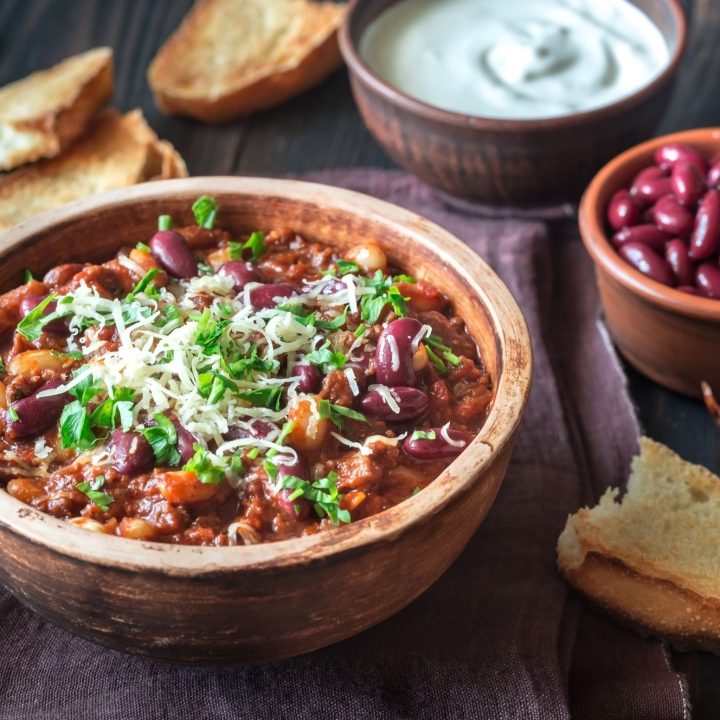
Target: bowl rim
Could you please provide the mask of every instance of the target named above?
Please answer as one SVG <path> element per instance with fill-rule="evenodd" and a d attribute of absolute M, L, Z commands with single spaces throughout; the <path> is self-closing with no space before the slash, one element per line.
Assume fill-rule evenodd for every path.
<path fill-rule="evenodd" d="M 606 192 L 609 184 L 616 182 L 616 177 L 629 165 L 637 163 L 646 157 L 649 165 L 656 150 L 668 142 L 678 142 L 692 146 L 710 141 L 716 141 L 720 151 L 720 128 L 709 127 L 676 132 L 648 140 L 625 151 L 606 164 L 595 176 L 583 194 L 578 211 L 578 222 L 582 240 L 597 267 L 632 292 L 649 302 L 680 314 L 708 320 L 720 321 L 720 300 L 695 296 L 664 285 L 647 277 L 623 260 L 612 245 L 605 229 L 605 208 L 600 206 L 599 197 Z M 622 187 L 618 186 L 607 193 L 608 197 Z"/>
<path fill-rule="evenodd" d="M 339 31 L 339 45 L 341 53 L 352 74 L 357 75 L 364 84 L 393 104 L 433 122 L 440 122 L 460 128 L 512 133 L 517 132 L 534 132 L 566 129 L 592 122 L 599 122 L 612 118 L 619 112 L 625 112 L 640 104 L 667 83 L 676 72 L 686 48 L 688 35 L 687 21 L 679 0 L 664 0 L 670 11 L 678 33 L 677 45 L 661 72 L 650 82 L 633 93 L 607 105 L 577 113 L 546 118 L 526 119 L 493 118 L 486 116 L 465 114 L 444 109 L 414 98 L 385 81 L 366 64 L 353 38 L 352 27 L 358 9 L 365 0 L 350 0 L 348 9 Z"/>
<path fill-rule="evenodd" d="M 523 314 L 506 286 L 487 264 L 464 243 L 439 226 L 413 212 L 354 191 L 297 180 L 212 176 L 150 182 L 93 196 L 35 216 L 0 235 L 0 263 L 18 246 L 57 227 L 65 227 L 97 211 L 108 211 L 142 201 L 162 203 L 163 199 L 206 194 L 218 196 L 233 194 L 301 202 L 362 216 L 405 235 L 409 241 L 424 246 L 448 271 L 458 275 L 480 299 L 492 326 L 501 370 L 491 410 L 481 432 L 458 458 L 420 493 L 381 513 L 345 526 L 299 538 L 248 546 L 226 547 L 203 547 L 145 542 L 89 532 L 34 509 L 0 490 L 0 525 L 52 551 L 98 565 L 181 576 L 203 576 L 229 572 L 289 568 L 321 562 L 333 561 L 378 544 L 390 542 L 444 509 L 468 490 L 509 446 L 522 417 L 530 390 L 532 371 L 532 346 Z"/>

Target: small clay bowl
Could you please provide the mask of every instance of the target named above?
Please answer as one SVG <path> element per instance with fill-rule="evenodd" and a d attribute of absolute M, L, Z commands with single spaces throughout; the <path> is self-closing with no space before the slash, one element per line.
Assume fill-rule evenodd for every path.
<path fill-rule="evenodd" d="M 691 295 L 651 280 L 623 260 L 611 244 L 605 220 L 609 200 L 618 189 L 628 186 L 636 173 L 652 163 L 655 150 L 669 142 L 678 142 L 693 147 L 709 157 L 720 150 L 720 129 L 709 128 L 680 132 L 656 138 L 628 150 L 603 167 L 586 190 L 579 208 L 579 225 L 584 244 L 593 259 L 607 326 L 622 355 L 643 374 L 671 390 L 697 397 L 701 395 L 700 382 L 705 380 L 714 388 L 720 389 L 720 301 Z"/>
<path fill-rule="evenodd" d="M 531 385 L 531 344 L 522 314 L 504 284 L 481 259 L 455 237 L 416 214 L 361 194 L 331 187 L 295 181 L 217 177 L 156 182 L 99 195 L 41 215 L 0 236 L 0 292 L 20 284 L 25 267 L 39 274 L 62 262 L 102 261 L 152 235 L 159 214 L 169 213 L 179 222 L 193 222 L 189 207 L 200 194 L 210 194 L 221 203 L 218 224 L 238 237 L 256 229 L 291 228 L 308 238 L 347 248 L 362 238 L 377 238 L 393 264 L 443 289 L 476 341 L 497 393 L 480 434 L 456 460 L 421 493 L 373 517 L 310 536 L 272 543 L 235 547 L 193 547 L 144 542 L 89 532 L 28 507 L 0 490 L 0 578 L 22 602 L 69 631 L 117 649 L 185 662 L 261 662 L 304 653 L 353 635 L 400 610 L 436 581 L 463 549 L 491 507 L 504 475 Z"/>
<path fill-rule="evenodd" d="M 358 42 L 370 22 L 397 0 L 353 0 L 340 31 L 340 48 L 349 69 L 352 90 L 361 115 L 367 127 L 391 158 L 427 183 L 456 196 L 490 203 L 531 205 L 557 201 L 576 200 L 595 172 L 617 153 L 653 134 L 669 101 L 677 69 L 686 44 L 687 27 L 683 13 L 677 0 L 632 0 L 659 28 L 667 43 L 670 56 L 668 64 L 658 77 L 636 93 L 605 107 L 558 118 L 533 120 L 505 120 L 466 115 L 442 110 L 410 97 L 384 81 L 371 71 L 360 55 Z"/>

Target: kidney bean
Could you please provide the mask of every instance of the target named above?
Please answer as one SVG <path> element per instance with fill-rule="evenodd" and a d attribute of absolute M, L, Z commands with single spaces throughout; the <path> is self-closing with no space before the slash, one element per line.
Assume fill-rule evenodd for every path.
<path fill-rule="evenodd" d="M 663 284 L 672 286 L 673 282 L 673 276 L 670 267 L 666 261 L 656 252 L 647 245 L 636 242 L 627 242 L 620 246 L 619 251 L 620 255 L 640 272 L 654 280 Z"/>
<path fill-rule="evenodd" d="M 255 287 L 251 290 L 249 295 L 252 306 L 257 309 L 275 308 L 278 304 L 277 298 L 286 298 L 291 296 L 295 293 L 290 286 L 285 284 L 266 284 Z"/>
<path fill-rule="evenodd" d="M 658 228 L 666 232 L 683 237 L 689 235 L 693 228 L 694 224 L 694 216 L 689 210 L 681 205 L 673 195 L 668 195 L 659 199 L 652 208 L 653 218 Z"/>
<path fill-rule="evenodd" d="M 429 404 L 428 395 L 423 391 L 413 387 L 398 386 L 391 389 L 399 407 L 399 412 L 394 412 L 386 402 L 381 393 L 375 390 L 371 390 L 358 398 L 358 404 L 360 411 L 367 415 L 389 422 L 402 422 L 416 419 L 425 413 Z"/>
<path fill-rule="evenodd" d="M 651 166 L 642 170 L 635 176 L 630 189 L 630 194 L 636 202 L 652 203 L 661 197 L 671 192 L 671 182 L 666 171 L 656 166 Z"/>
<path fill-rule="evenodd" d="M 231 427 L 222 437 L 226 440 L 234 440 L 248 438 L 264 439 L 272 432 L 274 426 L 264 421 L 255 419 L 249 422 L 250 427 L 238 426 Z"/>
<path fill-rule="evenodd" d="M 191 253 L 189 245 L 183 236 L 172 230 L 155 232 L 149 243 L 152 254 L 158 261 L 165 271 L 176 278 L 187 279 L 198 275 L 199 271 L 197 261 Z"/>
<path fill-rule="evenodd" d="M 219 269 L 219 273 L 224 274 L 232 278 L 233 282 L 233 287 L 236 292 L 241 292 L 247 283 L 254 282 L 258 282 L 260 278 L 256 268 L 251 263 L 243 261 L 230 261 L 223 264 Z"/>
<path fill-rule="evenodd" d="M 665 247 L 665 258 L 671 269 L 676 284 L 680 286 L 687 286 L 692 285 L 694 276 L 694 268 L 693 263 L 688 254 L 688 247 L 686 243 L 679 239 L 675 239 L 668 242 Z"/>
<path fill-rule="evenodd" d="M 642 224 L 624 228 L 616 233 L 612 238 L 613 243 L 618 249 L 627 242 L 637 243 L 641 243 L 648 246 L 659 253 L 663 252 L 665 244 L 668 240 L 672 239 L 672 235 L 659 229 L 654 224 Z"/>
<path fill-rule="evenodd" d="M 705 194 L 699 205 L 690 241 L 689 256 L 695 260 L 703 260 L 708 258 L 717 251 L 720 240 L 720 191 L 712 189 Z"/>
<path fill-rule="evenodd" d="M 473 433 L 459 430 L 449 429 L 448 434 L 453 441 L 460 441 L 465 444 L 461 447 L 457 447 L 448 443 L 442 435 L 440 428 L 433 428 L 435 439 L 413 439 L 411 434 L 403 442 L 403 449 L 408 455 L 421 460 L 430 460 L 454 457 L 460 454 L 475 437 Z"/>
<path fill-rule="evenodd" d="M 13 437 L 24 438 L 36 436 L 52 427 L 58 420 L 64 407 L 71 399 L 67 393 L 45 397 L 37 397 L 41 392 L 57 388 L 63 384 L 59 379 L 42 384 L 32 395 L 15 401 L 11 405 L 17 415 L 17 419 L 12 419 L 8 414 L 7 419 L 8 430 Z"/>
<path fill-rule="evenodd" d="M 704 176 L 707 171 L 708 164 L 705 158 L 702 154 L 691 148 L 680 143 L 668 143 L 657 150 L 654 157 L 655 161 L 661 168 L 668 169 L 672 169 L 676 163 L 683 161 L 695 165 Z"/>
<path fill-rule="evenodd" d="M 634 200 L 631 195 L 627 190 L 623 189 L 616 192 L 610 202 L 607 213 L 608 221 L 611 227 L 616 231 L 628 226 L 638 224 L 642 218 L 642 209 Z"/>
<path fill-rule="evenodd" d="M 278 470 L 277 477 L 277 481 L 289 476 L 298 477 L 309 482 L 310 476 L 310 469 L 306 460 L 300 455 L 298 455 L 297 460 L 288 464 L 278 462 L 276 465 Z"/>
<path fill-rule="evenodd" d="M 378 340 L 375 355 L 375 371 L 378 382 L 391 387 L 404 386 L 414 386 L 416 382 L 416 372 L 413 366 L 413 356 L 412 341 L 418 334 L 422 326 L 416 318 L 404 317 L 392 321 L 382 332 Z"/>
<path fill-rule="evenodd" d="M 671 181 L 673 193 L 677 200 L 684 205 L 695 205 L 705 190 L 706 188 L 705 180 L 696 165 L 683 161 L 676 163 L 673 168 L 671 176 Z"/>
<path fill-rule="evenodd" d="M 301 378 L 296 388 L 302 393 L 314 393 L 319 390 L 322 380 L 321 374 L 315 366 L 305 363 L 295 364 L 291 376 Z"/>
<path fill-rule="evenodd" d="M 118 427 L 113 433 L 109 442 L 109 447 L 112 459 L 111 466 L 124 475 L 136 475 L 153 467 L 155 459 L 152 447 L 142 434 L 135 432 L 128 432 Z"/>
<path fill-rule="evenodd" d="M 711 158 L 710 165 L 706 178 L 707 185 L 711 187 L 717 187 L 720 183 L 720 153 L 717 153 Z"/>
<path fill-rule="evenodd" d="M 20 302 L 20 314 L 24 317 L 37 307 L 47 296 L 33 293 L 27 293 Z M 61 319 L 57 319 L 44 326 L 44 331 L 58 335 L 67 335 L 68 329 L 65 320 Z M 51 301 L 46 308 L 43 314 L 46 315 L 54 312 L 57 308 L 57 304 Z"/>
<path fill-rule="evenodd" d="M 713 263 L 708 262 L 700 264 L 696 269 L 695 276 L 695 284 L 698 290 L 703 296 L 711 298 L 720 299 L 720 267 Z"/>

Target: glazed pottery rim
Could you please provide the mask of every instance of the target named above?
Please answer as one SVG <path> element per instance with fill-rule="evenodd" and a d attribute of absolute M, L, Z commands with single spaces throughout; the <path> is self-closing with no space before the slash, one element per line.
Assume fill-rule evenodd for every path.
<path fill-rule="evenodd" d="M 376 93 L 382 96 L 390 103 L 433 122 L 438 122 L 461 129 L 485 130 L 500 133 L 539 132 L 564 129 L 609 119 L 640 104 L 668 82 L 676 72 L 686 48 L 688 32 L 686 18 L 678 0 L 662 0 L 670 10 L 678 35 L 677 45 L 660 73 L 638 90 L 614 102 L 589 110 L 555 117 L 531 119 L 508 119 L 466 114 L 443 109 L 410 96 L 384 80 L 366 64 L 353 38 L 352 26 L 359 6 L 369 0 L 350 0 L 349 7 L 339 31 L 339 46 L 348 68 Z"/>
<path fill-rule="evenodd" d="M 334 562 L 347 555 L 378 544 L 387 543 L 425 521 L 465 494 L 511 443 L 523 415 L 530 390 L 533 363 L 529 333 L 521 311 L 505 284 L 477 254 L 443 228 L 408 210 L 357 192 L 299 180 L 213 176 L 148 182 L 86 198 L 36 216 L 0 234 L 0 262 L 16 248 L 32 241 L 34 235 L 51 233 L 53 227 L 65 227 L 97 211 L 110 211 L 137 202 L 157 202 L 160 211 L 163 199 L 187 197 L 190 202 L 201 194 L 251 196 L 299 202 L 356 214 L 376 222 L 405 235 L 408 241 L 426 248 L 476 293 L 486 311 L 498 352 L 499 377 L 491 409 L 481 431 L 460 456 L 418 494 L 378 514 L 346 525 L 298 538 L 238 547 L 209 547 L 148 542 L 87 531 L 30 507 L 0 489 L 0 524 L 31 541 L 86 562 L 136 571 L 185 576 L 205 576 L 217 573 L 288 568 L 319 562 Z"/>
<path fill-rule="evenodd" d="M 635 146 L 622 153 L 605 165 L 592 180 L 581 199 L 578 214 L 578 221 L 584 245 L 598 267 L 619 283 L 635 294 L 654 304 L 677 313 L 705 319 L 720 321 L 720 300 L 691 295 L 648 278 L 630 265 L 620 256 L 612 245 L 605 229 L 605 216 L 606 202 L 600 202 L 600 196 L 606 195 L 608 200 L 621 186 L 613 187 L 606 193 L 608 184 L 617 182 L 616 178 L 628 164 L 636 164 L 642 158 L 646 158 L 649 165 L 655 151 L 661 146 L 670 142 L 678 142 L 691 145 L 715 140 L 720 150 L 720 127 L 685 130 L 657 137 Z"/>

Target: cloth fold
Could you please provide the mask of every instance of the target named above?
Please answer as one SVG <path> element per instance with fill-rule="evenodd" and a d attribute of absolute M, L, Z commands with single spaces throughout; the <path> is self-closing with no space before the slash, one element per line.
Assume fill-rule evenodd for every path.
<path fill-rule="evenodd" d="M 369 193 L 414 210 L 447 228 L 478 252 L 503 278 L 523 309 L 533 338 L 535 361 L 534 386 L 507 476 L 493 508 L 461 557 L 435 585 L 404 611 L 359 636 L 306 656 L 258 667 L 181 667 L 112 652 L 66 634 L 27 610 L 5 593 L 0 596 L 2 619 L 0 681 L 0 720 L 195 718 L 298 720 L 320 717 L 350 719 L 518 718 L 522 720 L 620 718 L 675 720 L 690 717 L 686 690 L 659 643 L 641 639 L 586 609 L 561 580 L 555 566 L 555 543 L 569 512 L 596 499 L 607 485 L 623 482 L 636 446 L 638 429 L 619 364 L 598 321 L 598 303 L 591 268 L 566 207 L 512 214 L 449 200 L 403 173 L 391 171 L 357 170 L 315 174 L 310 178 Z"/>

